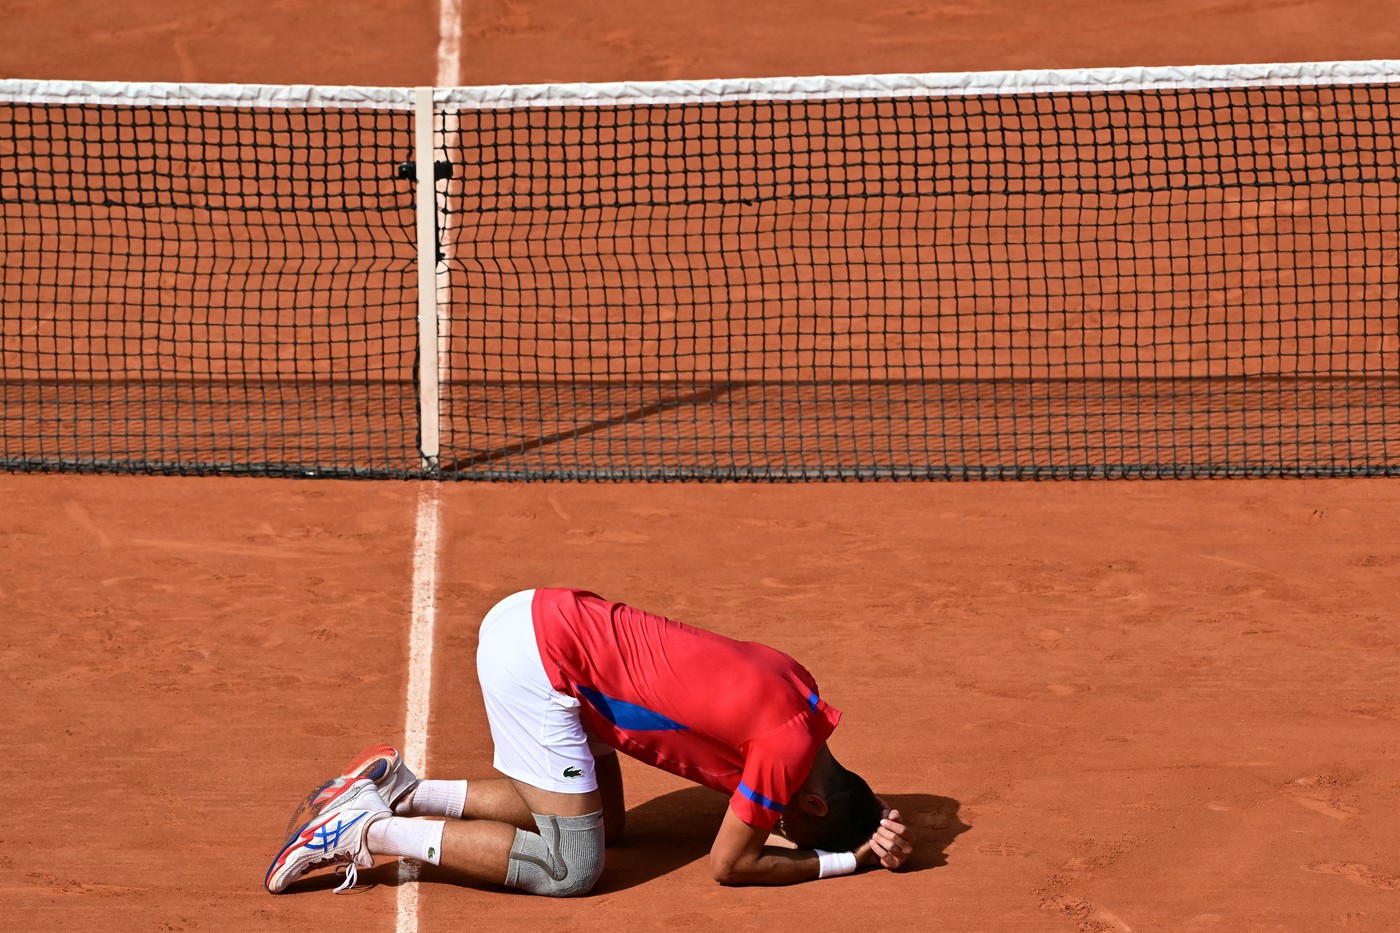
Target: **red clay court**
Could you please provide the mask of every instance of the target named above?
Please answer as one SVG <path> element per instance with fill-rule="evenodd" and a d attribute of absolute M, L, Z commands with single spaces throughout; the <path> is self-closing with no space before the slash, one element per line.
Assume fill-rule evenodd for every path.
<path fill-rule="evenodd" d="M 1383 930 L 1400 926 L 1400 801 L 1397 487 L 1393 479 L 807 484 L 468 483 L 14 474 L 0 476 L 0 676 L 16 697 L 1 735 L 20 751 L 10 815 L 0 819 L 0 901 L 9 924 L 21 929 L 254 930 L 352 924 L 359 930 L 690 928 L 1032 930 Z M 401 740 L 423 712 L 429 775 L 486 775 L 491 756 L 471 664 L 479 618 L 504 592 L 536 585 L 578 585 L 733 636 L 769 642 L 802 660 L 846 717 L 831 747 L 914 819 L 922 840 L 910 869 L 773 890 L 719 888 L 703 861 L 725 803 L 719 796 L 625 762 L 630 831 L 592 897 L 563 903 L 449 885 L 404 884 L 391 864 L 373 872 L 380 885 L 348 898 L 313 889 L 273 899 L 260 881 L 298 796 L 366 743 Z M 846 4 L 687 7 L 684 15 L 617 2 L 583 12 L 504 2 L 471 6 L 462 34 L 461 84 L 1371 59 L 1392 55 L 1397 27 L 1348 3 L 1170 4 L 1139 14 L 1108 4 L 1060 3 L 1027 14 L 1006 3 L 903 5 L 868 14 Z M 79 3 L 55 21 L 41 3 L 0 6 L 10 44 L 0 56 L 0 77 L 408 86 L 433 82 L 439 37 L 436 5 L 268 7 L 147 5 L 144 17 Z M 426 585 L 436 598 L 426 709 L 413 710 L 411 635 Z M 1394 374 L 1396 347 L 1380 331 L 1372 362 Z M 1383 422 L 1361 441 L 1385 449 L 1395 425 Z"/>

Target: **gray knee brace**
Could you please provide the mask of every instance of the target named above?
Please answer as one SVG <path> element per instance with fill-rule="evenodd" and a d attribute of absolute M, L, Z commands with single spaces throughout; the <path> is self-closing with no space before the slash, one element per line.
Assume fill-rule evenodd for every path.
<path fill-rule="evenodd" d="M 534 815 L 540 834 L 517 830 L 509 856 L 509 867 L 505 883 L 509 886 L 537 894 L 562 897 L 586 894 L 598 880 L 604 865 L 604 831 L 601 810 L 584 816 L 571 817 Z"/>

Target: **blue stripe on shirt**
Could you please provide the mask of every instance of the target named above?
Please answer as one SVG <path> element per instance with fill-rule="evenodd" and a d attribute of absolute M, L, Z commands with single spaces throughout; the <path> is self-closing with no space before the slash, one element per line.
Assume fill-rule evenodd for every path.
<path fill-rule="evenodd" d="M 634 731 L 685 731 L 688 727 L 661 714 L 636 704 L 610 697 L 594 689 L 578 684 L 575 689 L 609 722 L 623 730 Z"/>
<path fill-rule="evenodd" d="M 779 804 L 753 790 L 745 783 L 741 780 L 738 786 L 738 790 L 743 796 L 765 808 L 779 813 L 783 812 L 785 808 L 785 804 Z"/>

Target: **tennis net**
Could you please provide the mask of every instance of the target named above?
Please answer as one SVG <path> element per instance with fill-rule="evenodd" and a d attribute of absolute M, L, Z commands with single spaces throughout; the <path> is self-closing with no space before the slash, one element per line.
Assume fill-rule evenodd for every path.
<path fill-rule="evenodd" d="M 400 177 L 395 165 L 413 158 L 411 97 L 403 92 L 368 96 L 337 89 L 93 85 L 0 81 L 0 313 L 0 465 L 13 469 L 389 476 L 419 469 L 414 364 L 417 344 L 413 183 Z"/>
<path fill-rule="evenodd" d="M 4 226 L 2 463 L 12 468 L 86 468 L 503 479 L 824 479 L 1395 474 L 1400 471 L 1400 71 L 1394 62 L 441 90 L 427 97 L 393 89 L 241 89 L 239 102 L 54 103 L 0 102 L 0 221 Z M 434 216 L 415 228 L 415 191 Z"/>

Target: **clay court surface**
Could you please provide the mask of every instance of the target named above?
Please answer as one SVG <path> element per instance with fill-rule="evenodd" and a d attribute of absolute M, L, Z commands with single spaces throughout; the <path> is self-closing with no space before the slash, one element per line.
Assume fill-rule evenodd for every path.
<path fill-rule="evenodd" d="M 0 819 L 0 912 L 8 929 L 87 930 L 422 930 L 768 929 L 1371 931 L 1400 928 L 1400 585 L 1400 486 L 1393 480 L 751 485 L 501 485 L 0 475 L 0 681 L 10 698 L 0 732 L 12 754 L 9 807 Z M 488 775 L 491 753 L 470 662 L 479 618 L 500 595 L 534 585 L 578 585 L 736 637 L 766 641 L 800 658 L 846 717 L 831 746 L 913 819 L 922 840 L 911 868 L 777 890 L 719 888 L 704 860 L 725 801 L 667 775 L 625 765 L 631 832 L 588 900 L 563 903 L 445 884 L 424 885 L 406 922 L 392 864 L 372 873 L 379 885 L 343 898 L 314 883 L 274 899 L 261 884 L 296 799 L 365 744 L 404 737 L 416 528 L 422 496 L 440 496 L 441 529 L 427 755 L 431 776 Z M 1025 15 L 1012 2 L 893 4 L 867 15 L 857 3 L 691 4 L 680 11 L 612 1 L 589 8 L 504 2 L 469 6 L 460 79 L 480 83 L 1379 58 L 1393 55 L 1399 33 L 1379 5 L 1333 2 L 1156 4 L 1048 3 Z M 433 80 L 439 14 L 434 4 L 203 4 L 148 3 L 144 17 L 107 5 L 0 1 L 0 77 L 411 85 Z"/>

